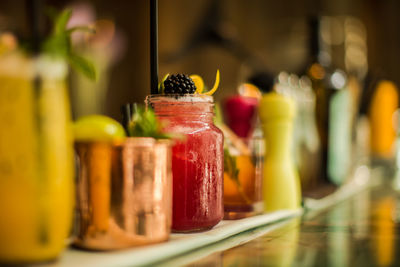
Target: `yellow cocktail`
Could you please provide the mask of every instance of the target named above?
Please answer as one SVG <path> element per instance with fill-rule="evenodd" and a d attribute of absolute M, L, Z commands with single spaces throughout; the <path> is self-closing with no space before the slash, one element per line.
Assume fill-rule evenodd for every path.
<path fill-rule="evenodd" d="M 17 52 L 0 56 L 0 121 L 2 128 L 0 132 L 0 262 L 13 263 L 41 261 L 55 258 L 65 246 L 72 222 L 73 200 L 73 155 L 70 127 L 69 103 L 67 95 L 65 80 L 68 68 L 64 62 L 42 56 L 35 60 L 28 58 Z"/>

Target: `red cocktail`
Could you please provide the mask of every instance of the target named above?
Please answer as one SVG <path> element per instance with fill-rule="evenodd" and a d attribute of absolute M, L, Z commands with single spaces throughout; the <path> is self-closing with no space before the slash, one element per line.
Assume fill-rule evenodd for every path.
<path fill-rule="evenodd" d="M 158 117 L 165 122 L 164 128 L 166 132 L 176 133 L 180 135 L 172 149 L 173 195 L 173 203 L 172 230 L 179 232 L 198 231 L 208 229 L 217 224 L 223 217 L 223 174 L 224 170 L 223 161 L 223 134 L 213 123 L 213 97 L 201 95 L 169 96 L 162 96 L 151 96 L 147 98 L 147 103 L 153 107 Z"/>

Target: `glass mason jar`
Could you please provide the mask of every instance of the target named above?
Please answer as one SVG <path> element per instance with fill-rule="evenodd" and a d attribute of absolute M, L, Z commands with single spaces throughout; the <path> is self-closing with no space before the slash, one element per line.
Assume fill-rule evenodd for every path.
<path fill-rule="evenodd" d="M 65 246 L 72 222 L 73 208 L 73 149 L 71 131 L 70 111 L 66 85 L 67 67 L 65 62 L 44 56 L 40 56 L 36 59 L 29 58 L 17 52 L 0 56 L 0 122 L 2 126 L 0 135 L 0 263 L 26 263 L 55 259 Z"/>
<path fill-rule="evenodd" d="M 204 95 L 151 95 L 146 98 L 147 105 L 151 106 L 160 120 L 164 122 L 163 128 L 167 132 L 177 134 L 172 150 L 173 196 L 173 205 L 172 228 L 173 232 L 187 232 L 200 231 L 212 228 L 223 218 L 223 174 L 224 170 L 223 163 L 223 133 L 213 124 L 213 97 Z"/>
<path fill-rule="evenodd" d="M 166 140 L 156 140 L 152 138 L 136 138 L 127 138 L 124 142 L 88 141 L 79 141 L 75 143 L 78 162 L 77 201 L 74 245 L 87 249 L 102 250 L 109 250 L 160 242 L 168 239 L 171 227 L 172 191 L 171 152 L 170 142 Z"/>
<path fill-rule="evenodd" d="M 221 126 L 225 136 L 224 175 L 224 206 L 225 214 L 224 219 L 238 219 L 253 216 L 263 211 L 262 186 L 262 168 L 264 152 L 264 143 L 262 131 L 257 116 L 256 117 L 259 102 L 259 98 L 240 95 L 234 95 L 225 99 L 223 107 L 225 118 L 229 127 Z"/>

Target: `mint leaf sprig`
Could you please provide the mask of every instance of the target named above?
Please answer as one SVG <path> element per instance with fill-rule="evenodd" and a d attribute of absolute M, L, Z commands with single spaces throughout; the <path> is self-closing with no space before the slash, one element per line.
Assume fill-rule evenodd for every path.
<path fill-rule="evenodd" d="M 165 133 L 162 130 L 162 126 L 156 116 L 154 112 L 151 108 L 145 108 L 135 103 L 133 105 L 131 118 L 127 126 L 128 135 L 132 137 L 152 137 L 156 139 L 169 139 L 173 137 L 171 134 Z"/>
<path fill-rule="evenodd" d="M 95 33 L 95 30 L 89 27 L 85 26 L 79 26 L 67 29 L 67 24 L 72 15 L 72 9 L 66 9 L 57 15 L 56 16 L 54 11 L 50 11 L 50 16 L 54 22 L 52 31 L 49 37 L 43 42 L 41 51 L 51 56 L 60 57 L 66 59 L 71 66 L 73 68 L 87 77 L 92 80 L 97 80 L 97 74 L 95 66 L 90 61 L 79 55 L 74 51 L 71 45 L 71 33 L 78 31 L 83 31 L 93 33 Z"/>
<path fill-rule="evenodd" d="M 231 179 L 237 184 L 240 185 L 240 182 L 238 178 L 239 173 L 239 169 L 237 168 L 236 161 L 235 157 L 232 156 L 229 151 L 229 148 L 225 147 L 224 150 L 224 172 L 226 172 Z"/>
<path fill-rule="evenodd" d="M 247 204 L 251 204 L 251 201 L 244 190 L 242 185 L 239 179 L 239 174 L 240 170 L 237 165 L 236 161 L 236 157 L 231 154 L 229 150 L 229 147 L 225 147 L 224 150 L 224 171 L 232 181 L 236 184 L 238 192 L 242 198 Z"/>

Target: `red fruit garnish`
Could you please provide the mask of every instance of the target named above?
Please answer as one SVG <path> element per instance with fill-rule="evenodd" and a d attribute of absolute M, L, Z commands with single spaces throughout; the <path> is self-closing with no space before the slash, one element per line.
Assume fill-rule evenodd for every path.
<path fill-rule="evenodd" d="M 240 137 L 247 138 L 251 133 L 254 127 L 256 111 L 258 104 L 258 99 L 250 97 L 246 97 L 237 95 L 227 98 L 224 104 L 224 112 L 226 121 L 228 125 L 233 131 L 237 135 Z"/>

